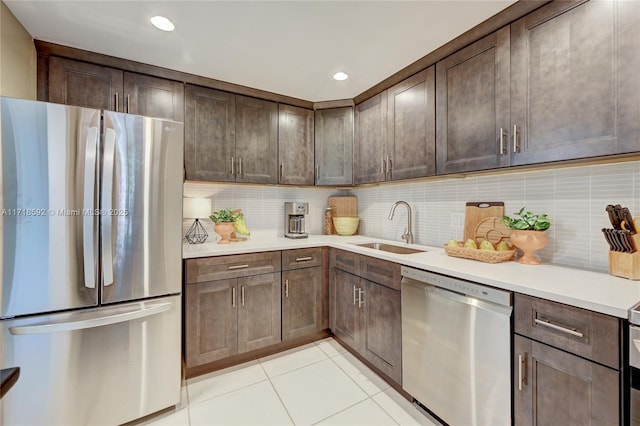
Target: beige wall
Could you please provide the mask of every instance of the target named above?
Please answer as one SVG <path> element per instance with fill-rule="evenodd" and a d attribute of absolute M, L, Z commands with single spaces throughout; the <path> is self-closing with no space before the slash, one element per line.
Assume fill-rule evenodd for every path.
<path fill-rule="evenodd" d="M 28 99 L 36 99 L 36 53 L 33 41 L 31 36 L 15 17 L 4 3 L 0 0 L 0 95 Z"/>

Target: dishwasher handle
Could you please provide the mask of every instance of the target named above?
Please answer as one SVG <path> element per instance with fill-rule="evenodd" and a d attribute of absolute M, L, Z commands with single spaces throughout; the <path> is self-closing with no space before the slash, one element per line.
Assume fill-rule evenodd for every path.
<path fill-rule="evenodd" d="M 425 292 L 435 296 L 444 298 L 476 307 L 484 310 L 493 312 L 507 316 L 511 315 L 513 308 L 512 306 L 506 306 L 483 300 L 462 294 L 427 283 L 418 281 L 404 276 L 401 282 L 401 286 L 408 286 L 423 289 Z"/>

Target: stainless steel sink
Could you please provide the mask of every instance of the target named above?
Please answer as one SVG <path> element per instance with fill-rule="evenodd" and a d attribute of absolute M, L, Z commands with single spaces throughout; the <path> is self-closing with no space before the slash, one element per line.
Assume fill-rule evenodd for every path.
<path fill-rule="evenodd" d="M 370 243 L 366 243 L 354 244 L 358 246 L 369 248 L 377 250 L 389 252 L 397 254 L 409 254 L 425 252 L 426 250 L 412 248 L 376 242 L 372 242 Z"/>

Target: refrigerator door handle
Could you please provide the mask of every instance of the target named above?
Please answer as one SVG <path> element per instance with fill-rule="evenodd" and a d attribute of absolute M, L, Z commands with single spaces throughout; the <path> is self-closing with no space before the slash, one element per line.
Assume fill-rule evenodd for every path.
<path fill-rule="evenodd" d="M 114 280 L 113 275 L 112 233 L 112 227 L 113 217 L 110 213 L 112 207 L 115 152 L 116 131 L 110 128 L 106 128 L 105 132 L 103 165 L 103 175 L 102 180 L 103 186 L 101 212 L 102 234 L 102 258 L 103 286 L 106 287 L 112 284 Z"/>
<path fill-rule="evenodd" d="M 89 127 L 87 135 L 84 170 L 83 210 L 83 252 L 84 274 L 84 286 L 87 288 L 96 288 L 95 244 L 96 236 L 94 209 L 95 207 L 95 183 L 98 139 L 99 135 L 98 127 Z"/>
<path fill-rule="evenodd" d="M 102 308 L 95 312 L 95 315 L 88 316 L 84 313 L 78 313 L 79 319 L 60 322 L 52 322 L 20 326 L 9 327 L 9 332 L 13 335 L 20 335 L 43 334 L 58 332 L 71 331 L 92 328 L 120 323 L 151 316 L 170 310 L 173 305 L 172 301 L 159 303 L 145 306 L 141 308 L 139 303 L 130 309 L 123 312 L 121 308 L 115 309 L 116 313 L 108 314 L 105 315 L 105 311 L 109 311 L 109 308 Z"/>

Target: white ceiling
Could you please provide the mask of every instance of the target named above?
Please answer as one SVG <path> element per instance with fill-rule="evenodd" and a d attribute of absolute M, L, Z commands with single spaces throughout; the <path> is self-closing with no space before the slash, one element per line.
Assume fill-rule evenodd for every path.
<path fill-rule="evenodd" d="M 88 0 L 57 1 L 4 0 L 8 7 L 34 38 L 234 83 L 316 102 L 320 101 L 352 98 L 515 2 L 511 0 L 387 1 L 137 1 Z M 176 24 L 176 30 L 170 34 L 151 27 L 149 18 L 158 14 L 166 16 Z M 349 74 L 350 78 L 340 83 L 330 78 L 339 69 Z"/>

